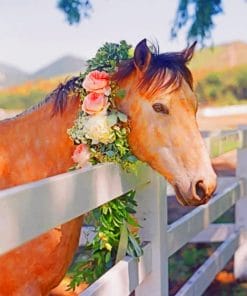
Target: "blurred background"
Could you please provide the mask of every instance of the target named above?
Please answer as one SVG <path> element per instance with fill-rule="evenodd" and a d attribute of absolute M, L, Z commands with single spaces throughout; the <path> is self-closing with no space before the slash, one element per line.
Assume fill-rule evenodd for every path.
<path fill-rule="evenodd" d="M 241 105 L 240 109 L 232 106 L 228 111 L 229 115 L 242 114 L 247 108 L 242 106 L 247 103 L 247 36 L 246 32 L 247 24 L 247 6 L 245 0 L 212 0 L 208 1 L 190 0 L 177 0 L 173 1 L 157 0 L 153 1 L 145 0 L 94 0 L 90 2 L 86 0 L 45 0 L 41 1 L 23 0 L 0 0 L 0 38 L 1 42 L 0 53 L 0 114 L 1 118 L 11 113 L 18 112 L 34 104 L 67 78 L 85 70 L 86 60 L 93 56 L 98 48 L 105 42 L 117 42 L 123 39 L 134 46 L 143 38 L 147 38 L 151 41 L 158 42 L 161 52 L 181 50 L 194 40 L 198 41 L 197 51 L 190 65 L 195 81 L 195 88 L 201 107 L 207 110 L 198 113 L 209 116 L 217 115 L 223 111 L 207 108 L 232 105 Z M 222 123 L 218 121 L 217 128 L 221 128 Z"/>
<path fill-rule="evenodd" d="M 194 85 L 199 101 L 198 121 L 201 130 L 215 133 L 222 129 L 232 129 L 241 124 L 247 124 L 247 0 L 152 0 L 51 0 L 0 0 L 0 119 L 13 116 L 40 101 L 60 83 L 84 70 L 88 59 L 92 57 L 100 46 L 106 42 L 118 42 L 123 39 L 134 46 L 142 39 L 146 38 L 153 42 L 158 42 L 161 52 L 182 50 L 194 40 L 198 41 L 196 53 L 189 66 L 194 76 Z M 216 248 L 215 244 L 189 244 L 171 257 L 169 262 L 170 280 L 170 295 L 174 295 L 184 282 Z M 232 260 L 224 271 L 220 273 L 204 295 L 247 295 L 247 284 L 236 282 L 232 273 Z M 234 175 L 237 154 L 233 152 L 213 160 L 214 167 L 221 174 Z M 169 223 L 191 210 L 180 207 L 174 199 L 169 199 Z M 231 222 L 233 218 L 233 208 L 218 221 L 219 222 Z"/>

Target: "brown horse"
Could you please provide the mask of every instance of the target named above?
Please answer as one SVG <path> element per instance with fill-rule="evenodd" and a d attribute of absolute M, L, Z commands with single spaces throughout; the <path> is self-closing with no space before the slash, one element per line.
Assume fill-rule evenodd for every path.
<path fill-rule="evenodd" d="M 192 76 L 185 64 L 191 59 L 194 49 L 194 45 L 179 53 L 169 53 L 163 54 L 151 53 L 146 44 L 146 40 L 142 40 L 135 49 L 134 58 L 122 63 L 114 77 L 120 87 L 126 89 L 126 98 L 116 101 L 119 110 L 128 115 L 130 128 L 129 143 L 134 154 L 141 160 L 146 162 L 165 177 L 175 188 L 178 200 L 184 205 L 198 205 L 206 203 L 216 188 L 216 177 L 211 165 L 205 146 L 198 129 L 195 117 L 197 106 L 197 101 L 192 88 Z M 80 106 L 80 99 L 73 91 L 75 87 L 76 77 L 58 88 L 40 104 L 14 118 L 0 122 L 0 133 L 1 137 L 0 150 L 0 188 L 2 189 L 36 180 L 61 173 L 66 172 L 72 164 L 71 156 L 75 148 L 73 143 L 68 137 L 66 132 L 73 124 Z M 0 296 L 32 296 L 47 295 L 62 279 L 77 247 L 80 230 L 83 217 L 79 217 L 34 239 L 0 257 Z"/>

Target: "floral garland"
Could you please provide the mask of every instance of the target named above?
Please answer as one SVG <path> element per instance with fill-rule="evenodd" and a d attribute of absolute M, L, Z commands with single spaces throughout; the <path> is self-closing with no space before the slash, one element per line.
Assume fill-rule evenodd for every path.
<path fill-rule="evenodd" d="M 76 168 L 85 167 L 88 161 L 92 164 L 95 164 L 105 162 L 115 162 L 121 164 L 126 169 L 134 168 L 132 164 L 136 162 L 136 158 L 132 154 L 128 145 L 127 136 L 129 129 L 127 122 L 127 116 L 117 110 L 113 99 L 117 96 L 123 96 L 124 92 L 118 90 L 116 84 L 110 81 L 110 76 L 107 72 L 95 70 L 87 74 L 82 84 L 83 90 L 81 94 L 82 105 L 80 114 L 74 125 L 68 132 L 70 136 L 76 144 L 80 143 L 76 148 L 72 158 L 76 164 Z"/>
<path fill-rule="evenodd" d="M 72 158 L 75 163 L 74 169 L 105 162 L 113 162 L 119 164 L 127 171 L 136 171 L 137 159 L 131 152 L 127 139 L 129 129 L 126 115 L 118 111 L 114 101 L 116 97 L 123 99 L 125 94 L 114 81 L 111 81 L 111 76 L 116 70 L 118 64 L 123 60 L 129 59 L 133 54 L 132 47 L 122 40 L 119 44 L 106 43 L 103 47 L 99 49 L 95 57 L 88 61 L 88 67 L 85 73 L 80 76 L 77 82 L 77 87 L 76 91 L 80 94 L 81 104 L 81 109 L 75 122 L 72 128 L 68 129 L 68 134 L 77 146 L 73 154 Z M 93 211 L 91 217 L 94 221 L 95 229 L 95 237 L 91 243 L 87 243 L 86 247 L 89 251 L 90 255 L 77 263 L 71 271 L 72 280 L 69 287 L 73 289 L 82 282 L 92 283 L 94 281 L 112 266 L 113 262 L 118 260 L 125 253 L 137 257 L 142 254 L 139 238 L 136 230 L 140 226 L 132 216 L 137 205 L 134 199 L 135 195 L 134 190 L 121 198 L 114 200 L 107 204 Z"/>

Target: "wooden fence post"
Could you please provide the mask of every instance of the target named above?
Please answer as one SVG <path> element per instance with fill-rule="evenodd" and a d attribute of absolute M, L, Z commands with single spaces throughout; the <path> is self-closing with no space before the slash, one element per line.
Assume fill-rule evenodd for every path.
<path fill-rule="evenodd" d="M 237 279 L 247 279 L 247 194 L 246 190 L 247 184 L 247 126 L 239 128 L 243 134 L 243 149 L 238 149 L 237 154 L 237 169 L 236 173 L 237 177 L 245 183 L 245 190 L 241 190 L 244 196 L 236 203 L 235 210 L 235 221 L 237 229 L 240 229 L 240 238 L 239 247 L 235 254 L 234 259 L 234 274 Z"/>
<path fill-rule="evenodd" d="M 167 240 L 167 215 L 166 192 L 166 182 L 163 177 L 162 177 L 150 169 L 150 183 L 142 189 L 137 192 L 138 211 L 137 216 L 139 222 L 142 227 L 141 232 L 141 237 L 142 241 L 150 241 L 152 249 L 152 271 L 135 291 L 136 296 L 168 296 L 168 263 Z"/>

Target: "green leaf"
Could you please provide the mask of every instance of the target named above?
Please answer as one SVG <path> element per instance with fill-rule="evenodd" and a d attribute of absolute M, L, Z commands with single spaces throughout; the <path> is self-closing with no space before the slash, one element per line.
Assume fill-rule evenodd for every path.
<path fill-rule="evenodd" d="M 127 158 L 128 161 L 132 163 L 134 163 L 138 160 L 137 159 L 134 155 L 129 155 Z"/>
<path fill-rule="evenodd" d="M 112 157 L 115 156 L 116 153 L 114 151 L 110 150 L 108 151 L 105 152 L 105 153 L 108 157 Z"/>
<path fill-rule="evenodd" d="M 107 117 L 107 121 L 110 127 L 114 126 L 117 122 L 117 115 L 114 113 L 113 113 L 108 116 Z"/>
<path fill-rule="evenodd" d="M 107 252 L 105 259 L 105 263 L 108 263 L 111 259 L 111 252 Z"/>
<path fill-rule="evenodd" d="M 115 263 L 119 262 L 126 254 L 126 252 L 128 244 L 128 230 L 125 222 L 124 222 L 121 227 L 120 232 L 120 237 L 119 244 L 117 252 L 116 261 Z"/>
<path fill-rule="evenodd" d="M 126 114 L 119 112 L 118 111 L 117 115 L 120 121 L 125 122 L 127 122 L 128 118 Z"/>
<path fill-rule="evenodd" d="M 130 234 L 129 232 L 129 241 L 132 246 L 133 246 L 136 256 L 139 257 L 143 254 L 143 251 L 136 239 L 131 232 Z"/>
<path fill-rule="evenodd" d="M 125 97 L 126 93 L 127 92 L 123 89 L 119 89 L 116 94 L 117 97 L 121 99 L 123 99 Z"/>

